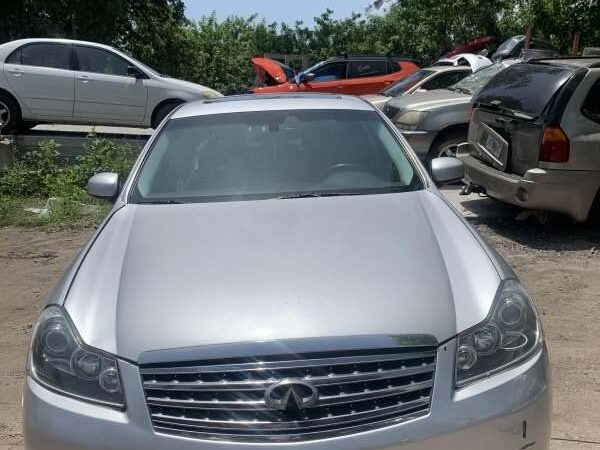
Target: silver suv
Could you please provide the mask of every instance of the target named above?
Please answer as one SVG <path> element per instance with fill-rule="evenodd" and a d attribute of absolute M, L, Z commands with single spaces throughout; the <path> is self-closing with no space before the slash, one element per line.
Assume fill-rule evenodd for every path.
<path fill-rule="evenodd" d="M 515 65 L 496 76 L 477 96 L 469 130 L 469 145 L 467 149 L 462 148 L 460 157 L 466 166 L 465 182 L 495 198 L 524 208 L 553 211 L 566 214 L 579 223 L 585 221 L 595 200 L 599 198 L 600 186 L 600 57 L 589 58 L 555 59 L 532 61 Z"/>
<path fill-rule="evenodd" d="M 496 253 L 482 241 L 440 194 L 402 137 L 375 107 L 356 97 L 284 94 L 276 96 L 242 96 L 185 104 L 168 117 L 144 149 L 128 180 L 122 185 L 114 173 L 97 174 L 88 183 L 89 194 L 115 200 L 114 209 L 53 291 L 33 333 L 24 392 L 24 437 L 27 450 L 131 449 L 194 450 L 296 449 L 300 450 L 459 449 L 470 450 L 549 449 L 551 393 L 547 351 L 534 304 L 511 270 Z M 432 161 L 432 177 L 438 184 L 462 178 L 462 162 L 452 157 Z"/>

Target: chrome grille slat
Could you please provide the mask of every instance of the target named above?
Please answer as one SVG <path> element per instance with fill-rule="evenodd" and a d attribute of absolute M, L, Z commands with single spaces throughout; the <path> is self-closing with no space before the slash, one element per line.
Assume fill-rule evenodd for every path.
<path fill-rule="evenodd" d="M 302 377 L 301 379 L 312 382 L 315 386 L 321 386 L 333 384 L 343 384 L 358 381 L 370 381 L 378 379 L 395 378 L 425 373 L 433 371 L 435 364 L 432 363 L 416 367 L 389 371 L 373 372 L 368 372 L 349 375 L 339 375 L 315 377 Z M 250 380 L 231 382 L 227 381 L 221 382 L 181 382 L 177 381 L 165 382 L 144 381 L 144 389 L 179 390 L 243 390 L 264 388 L 272 384 L 274 381 L 259 381 Z"/>
<path fill-rule="evenodd" d="M 435 357 L 435 351 L 423 351 L 421 352 L 409 352 L 401 354 L 352 356 L 346 357 L 328 358 L 324 358 L 308 360 L 297 360 L 270 362 L 255 362 L 239 364 L 227 364 L 196 366 L 147 368 L 139 370 L 144 375 L 164 374 L 215 373 L 219 373 L 224 371 L 231 372 L 275 370 L 339 365 L 383 362 L 390 361 L 394 361 L 399 359 L 408 360 L 420 358 L 431 358 Z"/>
<path fill-rule="evenodd" d="M 147 396 L 147 403 L 150 405 L 172 407 L 210 409 L 241 410 L 251 409 L 254 410 L 262 410 L 266 409 L 264 400 L 256 401 L 241 400 L 233 401 L 209 401 L 187 400 L 168 399 L 159 397 Z M 432 387 L 433 380 L 403 386 L 374 390 L 369 390 L 365 392 L 350 394 L 323 396 L 319 397 L 319 406 L 325 406 L 376 399 L 417 391 Z"/>
<path fill-rule="evenodd" d="M 426 406 L 430 403 L 430 398 L 427 397 L 422 399 L 416 400 L 395 406 L 366 412 L 349 414 L 312 420 L 298 420 L 281 423 L 282 422 L 262 421 L 217 421 L 211 420 L 182 418 L 174 416 L 168 416 L 153 414 L 151 417 L 158 422 L 174 425 L 179 424 L 192 427 L 197 425 L 199 428 L 220 429 L 243 431 L 250 429 L 255 430 L 259 432 L 269 430 L 286 431 L 286 432 L 304 429 L 322 428 L 342 423 L 347 424 L 364 420 L 392 414 Z"/>
<path fill-rule="evenodd" d="M 174 434 L 186 434 L 202 439 L 263 442 L 282 440 L 308 440 L 333 434 L 337 436 L 363 429 L 413 419 L 429 413 L 435 374 L 437 348 L 418 346 L 362 350 L 326 351 L 321 353 L 280 355 L 274 354 L 249 358 L 235 358 L 160 365 L 155 362 L 140 368 L 146 401 L 154 428 L 158 432 Z M 302 380 L 317 388 L 319 395 L 316 403 L 301 410 L 288 409 L 270 410 L 265 400 L 265 393 L 269 387 L 283 380 Z"/>

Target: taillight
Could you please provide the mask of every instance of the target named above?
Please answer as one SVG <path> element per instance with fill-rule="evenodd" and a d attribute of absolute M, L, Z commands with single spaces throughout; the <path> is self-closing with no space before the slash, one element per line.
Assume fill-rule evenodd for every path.
<path fill-rule="evenodd" d="M 543 133 L 540 151 L 539 161 L 561 163 L 569 161 L 570 150 L 570 146 L 568 138 L 560 127 L 545 127 Z"/>

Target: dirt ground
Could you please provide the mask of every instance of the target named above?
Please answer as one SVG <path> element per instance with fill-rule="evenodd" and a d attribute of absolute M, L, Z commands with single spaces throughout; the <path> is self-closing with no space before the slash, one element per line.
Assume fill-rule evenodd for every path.
<path fill-rule="evenodd" d="M 600 327 L 600 225 L 579 226 L 560 224 L 538 226 L 506 220 L 474 224 L 480 233 L 501 253 L 514 268 L 534 298 L 542 314 L 546 338 L 551 347 L 554 382 L 554 412 L 552 450 L 600 450 Z M 21 416 L 21 395 L 26 352 L 32 328 L 45 298 L 62 272 L 94 230 L 56 232 L 50 234 L 40 231 L 11 228 L 0 229 L 0 390 L 0 450 L 22 449 Z"/>

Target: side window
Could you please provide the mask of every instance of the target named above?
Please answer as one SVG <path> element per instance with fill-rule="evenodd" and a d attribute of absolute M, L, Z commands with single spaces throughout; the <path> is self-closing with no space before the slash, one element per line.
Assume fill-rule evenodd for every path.
<path fill-rule="evenodd" d="M 34 44 L 29 44 L 21 47 L 21 62 L 23 65 L 62 69 L 70 69 L 70 60 L 71 50 L 70 46 L 64 44 L 50 43 L 38 43 Z"/>
<path fill-rule="evenodd" d="M 14 50 L 7 58 L 5 61 L 6 64 L 15 64 L 20 65 L 22 64 L 21 59 L 22 51 L 21 53 L 21 48 L 17 48 L 19 49 Z"/>
<path fill-rule="evenodd" d="M 350 64 L 350 72 L 349 77 L 352 78 L 369 77 L 385 75 L 387 72 L 387 60 L 374 60 L 372 61 L 352 61 Z"/>
<path fill-rule="evenodd" d="M 464 78 L 472 72 L 469 71 L 449 71 L 440 73 L 424 83 L 420 88 L 424 90 L 429 90 L 442 89 L 452 85 Z"/>
<path fill-rule="evenodd" d="M 81 71 L 120 76 L 127 76 L 127 69 L 129 65 L 129 62 L 117 55 L 103 49 L 83 46 L 75 46 L 79 69 Z"/>
<path fill-rule="evenodd" d="M 314 72 L 315 77 L 313 81 L 317 82 L 332 81 L 346 78 L 346 69 L 347 63 L 342 61 L 343 62 L 333 62 L 325 65 Z"/>
<path fill-rule="evenodd" d="M 594 121 L 600 123 L 600 80 L 599 78 L 591 88 L 587 96 L 582 107 L 582 112 L 585 116 Z"/>

